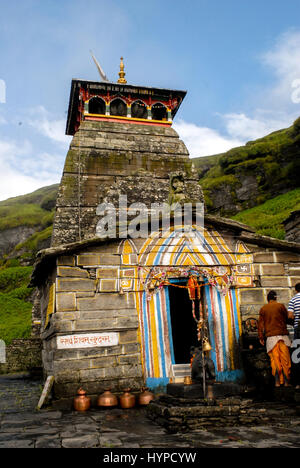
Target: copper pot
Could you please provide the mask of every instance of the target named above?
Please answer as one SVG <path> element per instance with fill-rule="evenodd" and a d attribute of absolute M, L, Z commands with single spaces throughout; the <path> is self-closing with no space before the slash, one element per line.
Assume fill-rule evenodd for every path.
<path fill-rule="evenodd" d="M 149 389 L 145 387 L 144 386 L 141 390 L 142 393 L 140 393 L 138 400 L 139 405 L 148 405 L 154 398 L 154 394 L 148 391 Z"/>
<path fill-rule="evenodd" d="M 130 389 L 125 389 L 123 394 L 121 395 L 119 399 L 121 408 L 125 409 L 134 407 L 135 405 L 135 401 L 136 399 L 134 395 L 130 393 Z"/>
<path fill-rule="evenodd" d="M 184 379 L 184 385 L 192 385 L 193 381 L 192 383 L 192 380 L 190 376 L 185 376 Z"/>
<path fill-rule="evenodd" d="M 91 399 L 90 398 L 86 396 L 86 392 L 84 389 L 80 388 L 77 392 L 77 396 L 74 399 L 74 409 L 77 411 L 83 411 L 81 412 L 87 411 L 90 407 L 91 403 Z"/>
<path fill-rule="evenodd" d="M 101 407 L 114 407 L 118 405 L 118 400 L 117 396 L 110 392 L 111 389 L 108 389 L 104 391 L 104 393 L 99 396 L 97 401 L 97 405 Z"/>

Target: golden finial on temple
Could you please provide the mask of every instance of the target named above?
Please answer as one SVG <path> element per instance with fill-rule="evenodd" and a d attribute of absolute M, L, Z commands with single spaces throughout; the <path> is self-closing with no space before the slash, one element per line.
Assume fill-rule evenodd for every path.
<path fill-rule="evenodd" d="M 125 78 L 124 65 L 123 61 L 123 57 L 121 57 L 119 77 L 120 77 L 118 81 L 116 82 L 126 84 L 127 82 L 127 80 Z"/>

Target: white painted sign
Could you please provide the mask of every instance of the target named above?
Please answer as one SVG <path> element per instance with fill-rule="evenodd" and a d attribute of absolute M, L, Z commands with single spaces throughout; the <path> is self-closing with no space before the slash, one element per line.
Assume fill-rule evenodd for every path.
<path fill-rule="evenodd" d="M 57 349 L 71 349 L 78 348 L 101 347 L 105 347 L 114 346 L 118 345 L 119 341 L 119 337 L 118 333 L 109 332 L 107 333 L 91 333 L 87 334 L 71 335 L 57 336 Z"/>

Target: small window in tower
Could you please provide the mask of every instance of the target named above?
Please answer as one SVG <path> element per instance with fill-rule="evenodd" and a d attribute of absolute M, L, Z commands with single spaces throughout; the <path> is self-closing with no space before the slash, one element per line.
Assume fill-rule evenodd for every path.
<path fill-rule="evenodd" d="M 104 100 L 98 97 L 93 97 L 95 98 L 90 99 L 89 104 L 89 113 L 92 114 L 98 114 L 105 115 L 105 104 Z"/>
<path fill-rule="evenodd" d="M 152 114 L 152 119 L 155 120 L 167 120 L 167 111 L 166 107 L 162 104 L 161 103 L 157 103 L 153 105 L 151 110 Z"/>
<path fill-rule="evenodd" d="M 127 107 L 125 103 L 120 99 L 114 99 L 110 104 L 110 115 L 121 116 L 127 116 Z"/>
<path fill-rule="evenodd" d="M 142 101 L 138 100 L 133 103 L 131 107 L 131 115 L 134 119 L 135 118 L 147 119 L 147 108 L 145 104 Z"/>

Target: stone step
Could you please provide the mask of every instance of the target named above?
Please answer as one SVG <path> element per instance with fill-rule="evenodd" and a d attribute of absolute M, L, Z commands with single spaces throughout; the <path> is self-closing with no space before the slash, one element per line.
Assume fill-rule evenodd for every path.
<path fill-rule="evenodd" d="M 179 370 L 178 372 L 178 370 L 174 372 L 174 376 L 177 377 L 181 377 L 190 376 L 191 374 L 191 370 L 189 369 L 185 370 Z"/>
<path fill-rule="evenodd" d="M 190 369 L 190 365 L 189 363 L 187 364 L 173 364 L 172 366 L 173 370 L 185 370 Z"/>
<path fill-rule="evenodd" d="M 177 383 L 181 383 L 184 381 L 184 377 L 189 376 L 191 376 L 191 369 L 190 364 L 174 364 L 176 365 L 172 365 L 172 370 L 174 377 L 174 382 Z"/>

